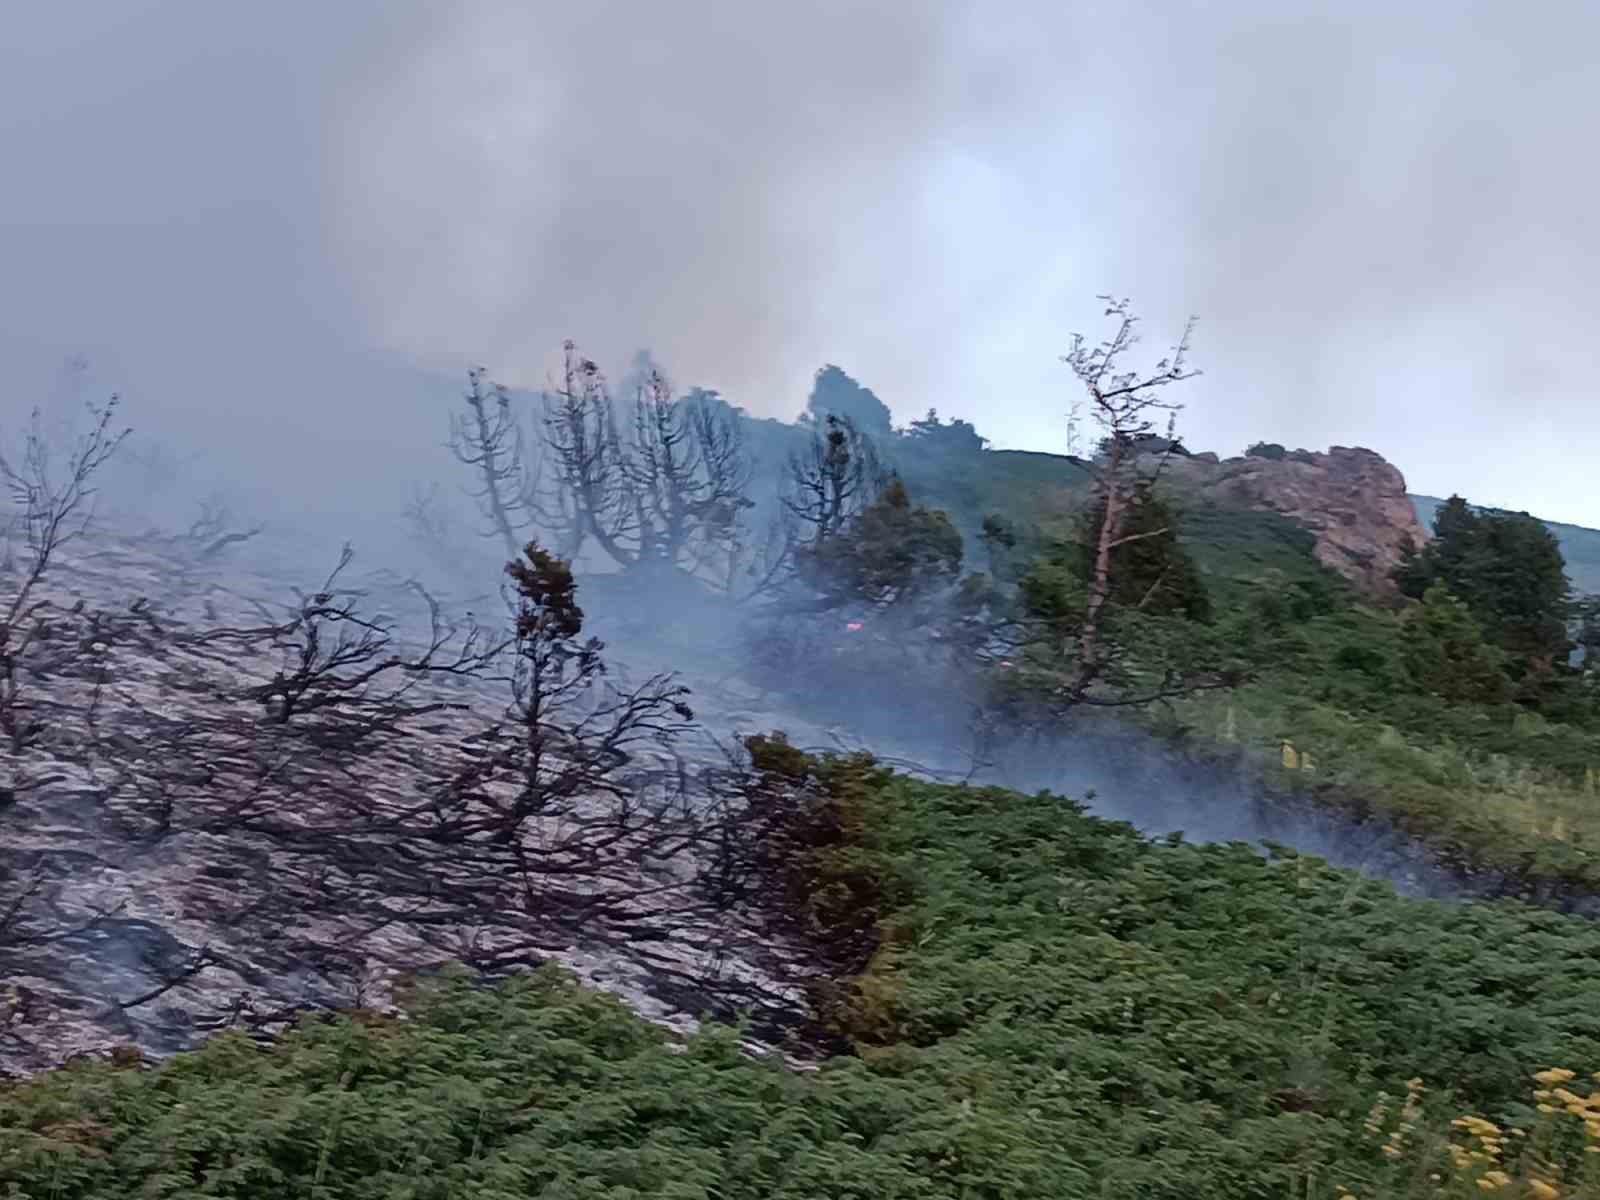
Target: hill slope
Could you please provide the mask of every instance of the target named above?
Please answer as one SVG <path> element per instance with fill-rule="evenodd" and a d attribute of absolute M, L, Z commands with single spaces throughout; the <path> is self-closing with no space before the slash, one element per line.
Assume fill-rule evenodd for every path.
<path fill-rule="evenodd" d="M 152 1070 L 85 1064 L 0 1091 L 0 1186 L 63 1199 L 152 1195 L 522 1196 L 966 1198 L 1103 1197 L 1471 1195 L 1562 1170 L 1563 1196 L 1585 1196 L 1584 1111 L 1535 1111 L 1536 1069 L 1600 1063 L 1600 1026 L 1588 985 L 1600 927 L 1515 904 L 1465 906 L 1397 899 L 1387 887 L 1289 855 L 1268 862 L 1243 847 L 1150 843 L 1057 797 L 913 783 L 856 760 L 814 763 L 774 786 L 852 813 L 842 857 L 813 852 L 794 861 L 798 896 L 816 899 L 848 869 L 878 897 L 880 943 L 865 971 L 836 979 L 834 1013 L 858 1049 L 805 1074 L 742 1057 L 728 1030 L 709 1030 L 682 1043 L 548 971 L 491 991 L 454 980 L 418 991 L 407 1022 L 366 1013 L 309 1025 L 269 1049 L 232 1035 Z M 1480 1129 L 1449 1126 L 1471 1112 L 1524 1134 L 1485 1154 Z"/>

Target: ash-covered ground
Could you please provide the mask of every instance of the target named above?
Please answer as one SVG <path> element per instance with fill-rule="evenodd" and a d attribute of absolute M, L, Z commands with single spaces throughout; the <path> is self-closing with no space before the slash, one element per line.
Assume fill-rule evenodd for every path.
<path fill-rule="evenodd" d="M 19 791 L 0 815 L 0 975 L 0 1071 L 26 1073 L 125 1042 L 156 1056 L 183 1049 L 220 1027 L 241 1026 L 271 1032 L 303 1007 L 382 1006 L 397 974 L 453 959 L 453 945 L 493 946 L 499 934 L 491 921 L 421 928 L 368 911 L 330 912 L 315 893 L 317 879 L 272 841 L 244 831 L 185 828 L 182 811 L 165 833 L 128 816 L 153 804 L 148 787 L 135 807 L 127 799 L 140 773 L 160 771 L 163 746 L 149 744 L 151 728 L 234 711 L 240 727 L 259 718 L 243 695 L 283 666 L 276 654 L 237 654 L 237 640 L 210 644 L 174 635 L 281 621 L 300 593 L 314 592 L 329 570 L 287 542 L 263 538 L 202 559 L 185 540 L 96 531 L 61 549 L 39 591 L 77 638 L 86 614 L 107 609 L 120 631 L 73 667 L 27 680 L 50 718 L 92 727 L 96 745 L 86 753 L 77 739 L 49 739 L 12 766 L 41 785 Z M 687 1028 L 708 999 L 691 986 L 699 975 L 758 974 L 728 957 L 702 922 L 679 930 L 663 916 L 646 918 L 663 927 L 649 962 L 577 939 L 565 945 L 559 928 L 537 938 L 539 956 L 564 963 L 594 985 L 614 990 L 649 1017 Z M 508 707 L 504 678 L 446 678 L 435 691 L 451 708 L 426 715 L 403 746 L 362 761 L 358 786 L 370 795 L 402 797 L 427 777 L 430 757 L 442 758 Z M 826 735 L 762 706 L 756 695 L 709 681 L 693 695 L 698 725 L 671 746 L 675 759 L 710 769 L 724 762 L 728 737 L 784 723 L 808 744 Z M 428 632 L 427 611 L 399 575 L 352 566 L 338 584 L 360 594 L 365 613 L 394 615 L 397 640 L 422 640 Z M 260 786 L 260 763 L 234 770 L 221 758 L 173 804 L 246 810 Z M 320 788 L 351 787 L 318 771 L 348 771 L 348 764 L 299 765 L 309 820 Z M 505 623 L 505 604 L 493 590 L 478 596 L 440 597 Z M 625 689 L 640 669 L 617 662 L 608 681 Z M 671 865 L 640 863 L 626 869 L 671 875 Z"/>

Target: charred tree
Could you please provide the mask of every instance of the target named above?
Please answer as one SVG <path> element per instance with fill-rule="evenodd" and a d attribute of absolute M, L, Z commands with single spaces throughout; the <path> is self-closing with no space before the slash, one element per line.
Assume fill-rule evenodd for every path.
<path fill-rule="evenodd" d="M 281 619 L 203 629 L 164 627 L 165 689 L 175 699 L 153 704 L 113 686 L 115 718 L 103 721 L 95 752 L 104 770 L 105 813 L 139 846 L 200 837 L 248 872 L 238 911 L 217 917 L 245 939 L 300 945 L 308 965 L 331 944 L 354 949 L 399 936 L 423 959 L 457 958 L 485 971 L 505 971 L 576 946 L 606 950 L 656 983 L 715 1002 L 778 1004 L 719 972 L 718 955 L 739 936 L 725 921 L 726 897 L 713 880 L 738 803 L 721 760 L 696 763 L 683 742 L 698 733 L 684 687 L 663 674 L 627 686 L 610 678 L 599 642 L 586 636 L 569 565 L 532 543 L 507 570 L 510 629 L 501 635 L 448 623 L 424 592 L 431 634 L 409 642 L 391 618 L 363 612 L 361 593 L 339 582 L 349 558 Z M 213 943 L 134 995 L 167 996 L 205 970 L 231 967 L 227 947 Z"/>
<path fill-rule="evenodd" d="M 552 474 L 541 511 L 542 523 L 553 532 L 561 553 L 572 562 L 592 540 L 608 558 L 625 569 L 635 561 L 640 531 L 640 512 L 610 390 L 598 364 L 580 355 L 574 342 L 565 342 L 561 385 L 546 394 L 542 429 L 545 449 L 551 460 Z"/>
<path fill-rule="evenodd" d="M 0 979 L 22 980 L 27 962 L 59 954 L 64 944 L 88 934 L 117 909 L 114 903 L 64 911 L 58 902 L 59 880 L 49 856 L 17 842 L 12 828 L 49 785 L 61 782 L 95 727 L 117 622 L 102 613 L 87 612 L 82 601 L 68 609 L 45 593 L 45 580 L 62 549 L 84 534 L 94 515 L 97 476 L 128 435 L 114 425 L 119 400 L 114 395 L 105 405 L 89 405 L 91 424 L 59 461 L 36 408 L 16 454 L 0 453 L 0 473 L 9 501 L 0 574 L 0 821 L 8 826 L 0 862 Z M 0 1038 L 16 1040 L 26 1005 L 22 987 L 0 1003 Z M 66 681 L 83 685 L 89 696 L 83 704 L 63 703 L 59 693 Z"/>
<path fill-rule="evenodd" d="M 889 476 L 870 437 L 856 427 L 848 417 L 828 413 L 804 449 L 789 456 L 783 508 L 797 526 L 797 541 L 814 551 L 838 534 L 888 486 Z"/>
<path fill-rule="evenodd" d="M 633 445 L 622 461 L 635 509 L 636 544 L 633 560 L 621 564 L 648 571 L 677 570 L 721 583 L 737 553 L 744 513 L 755 506 L 748 496 L 753 469 L 736 415 L 695 399 L 677 399 L 662 372 L 651 366 L 635 387 Z"/>
<path fill-rule="evenodd" d="M 505 388 L 488 380 L 482 367 L 468 371 L 468 386 L 463 398 L 467 412 L 452 416 L 449 446 L 456 459 L 476 476 L 475 485 L 469 492 L 487 523 L 486 537 L 499 538 L 508 556 L 516 556 L 522 534 L 531 526 L 538 484 L 538 460 L 529 458 L 522 429 Z"/>
<path fill-rule="evenodd" d="M 686 576 L 738 596 L 761 571 L 759 545 L 748 529 L 752 462 L 737 413 L 697 395 L 677 397 L 663 374 L 652 366 L 642 371 L 635 384 L 626 436 L 604 372 L 567 342 L 561 384 L 547 396 L 543 440 L 553 472 L 541 509 L 541 525 L 554 533 L 559 552 L 570 561 L 590 543 L 625 572 L 657 577 L 664 573 Z"/>
<path fill-rule="evenodd" d="M 54 465 L 55 452 L 43 430 L 40 412 L 36 409 L 17 456 L 0 455 L 0 476 L 10 497 L 0 604 L 0 740 L 9 752 L 0 779 L 0 798 L 11 799 L 39 782 L 29 777 L 23 756 L 48 733 L 28 684 L 41 675 L 41 657 L 51 657 L 56 668 L 67 666 L 49 643 L 61 633 L 74 645 L 63 623 L 53 623 L 52 602 L 41 594 L 41 585 L 57 553 L 84 532 L 93 516 L 96 473 L 112 458 L 129 432 L 113 427 L 119 399 L 114 395 L 104 406 L 89 405 L 93 425 L 75 443 L 58 473 Z"/>

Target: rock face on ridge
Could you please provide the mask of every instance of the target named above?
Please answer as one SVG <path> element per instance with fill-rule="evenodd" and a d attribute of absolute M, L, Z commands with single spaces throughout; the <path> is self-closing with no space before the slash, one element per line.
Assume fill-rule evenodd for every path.
<path fill-rule="evenodd" d="M 1334 446 L 1324 454 L 1298 450 L 1279 458 L 1238 457 L 1210 463 L 1203 458 L 1176 458 L 1168 465 L 1177 479 L 1197 488 L 1201 495 L 1252 508 L 1276 511 L 1315 534 L 1317 558 L 1369 596 L 1386 600 L 1397 593 L 1389 574 L 1402 562 L 1407 546 L 1420 547 L 1430 536 L 1417 514 L 1400 470 L 1369 448 Z"/>

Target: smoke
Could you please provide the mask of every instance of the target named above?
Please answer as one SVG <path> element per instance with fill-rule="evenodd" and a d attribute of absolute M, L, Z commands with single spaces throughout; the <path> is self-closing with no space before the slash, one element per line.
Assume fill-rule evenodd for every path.
<path fill-rule="evenodd" d="M 81 351 L 137 404 L 145 429 L 179 434 L 300 506 L 324 506 L 339 489 L 391 505 L 431 452 L 462 366 L 483 361 L 514 385 L 537 386 L 567 335 L 613 366 L 649 345 L 680 381 L 713 386 L 760 415 L 793 415 L 817 365 L 838 361 L 909 419 L 934 404 L 1006 446 L 1061 449 L 1069 384 L 1056 358 L 1072 329 L 1093 330 L 1101 290 L 1134 295 L 1155 344 L 1175 334 L 1190 310 L 1203 316 L 1185 426 L 1192 444 L 1232 451 L 1253 440 L 1371 445 L 1400 463 L 1414 488 L 1600 525 L 1581 471 L 1600 434 L 1591 406 L 1598 351 L 1582 322 L 1600 299 L 1588 126 L 1596 97 L 1594 6 L 1554 0 L 1529 13 L 1483 2 L 1436 11 L 1375 4 L 1147 3 L 1122 6 L 822 3 L 760 11 L 725 0 L 663 6 L 618 3 L 280 4 L 244 13 L 192 0 L 133 0 L 116 6 L 48 6 L 0 54 L 0 150 L 9 169 L 0 208 L 8 264 L 0 311 L 5 408 L 26 407 L 60 358 Z"/>
<path fill-rule="evenodd" d="M 1197 351 L 1211 375 L 1192 390 L 1191 440 L 1230 450 L 1263 436 L 1315 446 L 1359 441 L 1389 453 L 1424 487 L 1506 497 L 1549 513 L 1575 512 L 1571 483 L 1537 482 L 1515 466 L 1556 461 L 1571 437 L 1600 438 L 1586 382 L 1600 362 L 1580 323 L 1596 301 L 1595 240 L 1583 212 L 1596 180 L 1580 146 L 1596 94 L 1586 68 L 1592 8 L 1551 4 L 1535 22 L 1494 4 L 1456 7 L 1450 21 L 1386 6 L 1131 5 L 1112 19 L 1091 6 L 817 5 L 775 14 L 715 3 L 659 10 L 605 3 L 566 10 L 479 3 L 394 40 L 343 97 L 339 195 L 377 203 L 337 203 L 344 247 L 378 333 L 391 344 L 446 356 L 474 350 L 534 381 L 562 335 L 574 333 L 611 361 L 647 343 L 681 374 L 715 384 L 758 413 L 788 416 L 817 364 L 843 361 L 907 418 L 935 403 L 1008 445 L 1059 447 L 1066 386 L 1055 358 L 1071 328 L 1093 327 L 1092 293 L 1112 289 L 1143 298 L 1153 340 L 1174 335 L 1191 309 L 1205 317 Z M 1477 466 L 1490 436 L 1516 479 Z"/>

